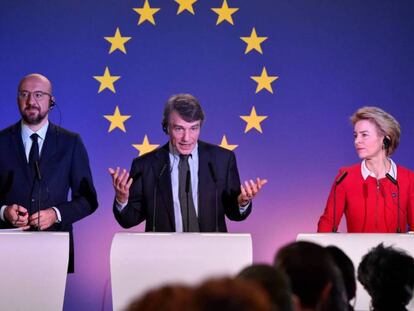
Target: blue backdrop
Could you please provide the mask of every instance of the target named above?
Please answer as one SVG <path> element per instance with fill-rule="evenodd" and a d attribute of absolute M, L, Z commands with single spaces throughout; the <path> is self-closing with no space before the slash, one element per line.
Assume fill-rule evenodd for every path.
<path fill-rule="evenodd" d="M 354 151 L 352 129 L 347 118 L 359 107 L 366 105 L 380 106 L 398 119 L 402 127 L 402 142 L 393 159 L 400 164 L 413 169 L 414 131 L 413 80 L 414 64 L 414 2 L 410 0 L 347 0 L 295 0 L 289 1 L 259 0 L 227 1 L 228 6 L 239 11 L 211 10 L 224 7 L 223 0 L 198 1 L 189 9 L 177 14 L 180 4 L 172 0 L 149 0 L 149 6 L 161 9 L 153 15 L 155 26 L 140 13 L 146 1 L 84 0 L 60 1 L 30 0 L 1 1 L 0 8 L 0 83 L 1 87 L 0 126 L 5 127 L 17 121 L 19 116 L 16 104 L 16 88 L 19 80 L 28 73 L 39 72 L 51 78 L 58 107 L 51 112 L 51 121 L 81 134 L 88 150 L 100 206 L 95 214 L 75 224 L 76 274 L 68 276 L 65 310 L 90 310 L 111 309 L 110 288 L 104 293 L 109 276 L 109 250 L 113 233 L 123 230 L 116 223 L 112 215 L 113 192 L 107 168 L 116 165 L 129 168 L 132 159 L 138 155 L 146 135 L 150 144 L 164 144 L 167 139 L 160 126 L 163 105 L 170 95 L 187 91 L 199 98 L 208 116 L 200 138 L 220 145 L 225 134 L 228 145 L 239 145 L 235 150 L 242 180 L 262 176 L 270 181 L 255 201 L 253 213 L 245 222 L 229 224 L 230 232 L 250 232 L 253 237 L 255 262 L 270 262 L 277 248 L 294 239 L 299 232 L 314 232 L 337 168 L 359 161 Z M 111 43 L 118 27 L 121 37 L 130 39 L 117 47 Z M 246 54 L 246 47 L 252 47 L 254 27 L 258 38 L 268 37 Z M 117 106 L 121 116 L 131 116 L 122 122 L 112 122 Z M 106 67 L 110 74 L 102 81 Z M 252 111 L 253 106 L 258 116 L 254 119 Z M 130 231 L 143 231 L 141 226 Z"/>

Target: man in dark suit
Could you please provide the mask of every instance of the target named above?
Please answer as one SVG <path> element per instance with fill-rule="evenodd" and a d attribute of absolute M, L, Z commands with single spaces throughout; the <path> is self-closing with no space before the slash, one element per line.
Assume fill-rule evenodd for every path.
<path fill-rule="evenodd" d="M 146 231 L 169 232 L 227 232 L 225 216 L 231 220 L 238 221 L 245 220 L 250 213 L 252 206 L 251 201 L 267 181 L 257 178 L 255 183 L 252 179 L 241 186 L 234 152 L 198 140 L 204 117 L 204 113 L 197 99 L 188 94 L 180 94 L 171 97 L 165 107 L 162 125 L 165 133 L 169 135 L 171 141 L 162 147 L 138 158 L 134 159 L 129 173 L 124 169 L 108 169 L 112 177 L 115 191 L 115 197 L 113 209 L 115 217 L 121 226 L 127 228 L 137 225 L 146 219 Z"/>
<path fill-rule="evenodd" d="M 74 269 L 73 258 L 73 247 L 72 224 L 94 212 L 98 205 L 89 165 L 88 155 L 79 135 L 68 131 L 49 122 L 48 114 L 55 104 L 50 81 L 45 77 L 39 74 L 30 74 L 22 79 L 18 87 L 18 105 L 22 119 L 17 123 L 1 131 L 0 138 L 0 228 L 8 228 L 19 227 L 25 230 L 30 229 L 34 230 L 63 231 L 70 233 L 70 254 L 68 271 L 72 273 Z M 69 189 L 71 193 L 72 199 L 68 200 Z"/>

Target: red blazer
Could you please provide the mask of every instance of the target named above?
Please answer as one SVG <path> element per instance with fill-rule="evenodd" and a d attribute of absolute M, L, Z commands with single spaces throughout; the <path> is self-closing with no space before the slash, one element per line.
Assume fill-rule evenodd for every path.
<path fill-rule="evenodd" d="M 364 181 L 361 171 L 361 164 L 357 164 L 350 167 L 341 168 L 337 178 L 345 171 L 349 173 L 336 188 L 336 215 L 335 223 L 338 228 L 341 219 L 344 213 L 346 218 L 348 232 L 383 233 L 397 233 L 398 189 L 388 178 L 383 178 L 378 181 L 374 178 L 370 176 Z M 400 211 L 400 226 L 401 232 L 406 232 L 410 230 L 414 230 L 414 173 L 406 168 L 397 165 L 397 179 L 399 187 Z M 331 190 L 324 213 L 320 218 L 318 224 L 318 232 L 332 232 L 334 224 L 333 218 L 334 202 L 334 194 L 335 182 Z"/>

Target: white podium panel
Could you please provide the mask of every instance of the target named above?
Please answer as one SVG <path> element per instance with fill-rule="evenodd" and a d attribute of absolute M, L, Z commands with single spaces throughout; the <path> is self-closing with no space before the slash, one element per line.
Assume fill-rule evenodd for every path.
<path fill-rule="evenodd" d="M 178 283 L 195 284 L 209 277 L 237 274 L 243 268 L 252 264 L 252 242 L 250 234 L 200 233 L 117 233 L 113 238 L 110 257 L 113 310 L 122 310 L 135 298 L 140 296 L 148 290 L 169 283 Z"/>
<path fill-rule="evenodd" d="M 1 277 L 0 288 L 0 310 L 47 310 L 54 311 L 63 309 L 63 305 L 67 274 L 69 250 L 69 234 L 60 232 L 21 232 L 0 230 L 0 273 Z"/>
<path fill-rule="evenodd" d="M 358 266 L 363 256 L 372 248 L 383 242 L 385 246 L 393 246 L 404 250 L 409 254 L 414 257 L 414 234 L 383 234 L 365 233 L 361 234 L 353 233 L 315 233 L 311 234 L 299 234 L 296 240 L 309 241 L 325 246 L 332 245 L 339 247 L 349 256 L 353 263 L 355 268 L 355 272 L 357 272 Z M 361 284 L 357 281 L 357 286 L 355 310 L 369 310 L 370 301 L 370 297 Z M 414 300 L 412 300 L 408 306 L 408 310 L 414 310 Z"/>

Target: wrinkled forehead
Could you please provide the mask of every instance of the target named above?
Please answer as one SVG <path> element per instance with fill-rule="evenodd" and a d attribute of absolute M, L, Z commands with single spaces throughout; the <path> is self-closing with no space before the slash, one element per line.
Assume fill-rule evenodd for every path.
<path fill-rule="evenodd" d="M 194 126 L 200 126 L 201 122 L 201 120 L 190 121 L 186 121 L 177 111 L 172 111 L 169 117 L 169 124 L 173 126 L 180 126 L 188 128 L 190 128 Z"/>

